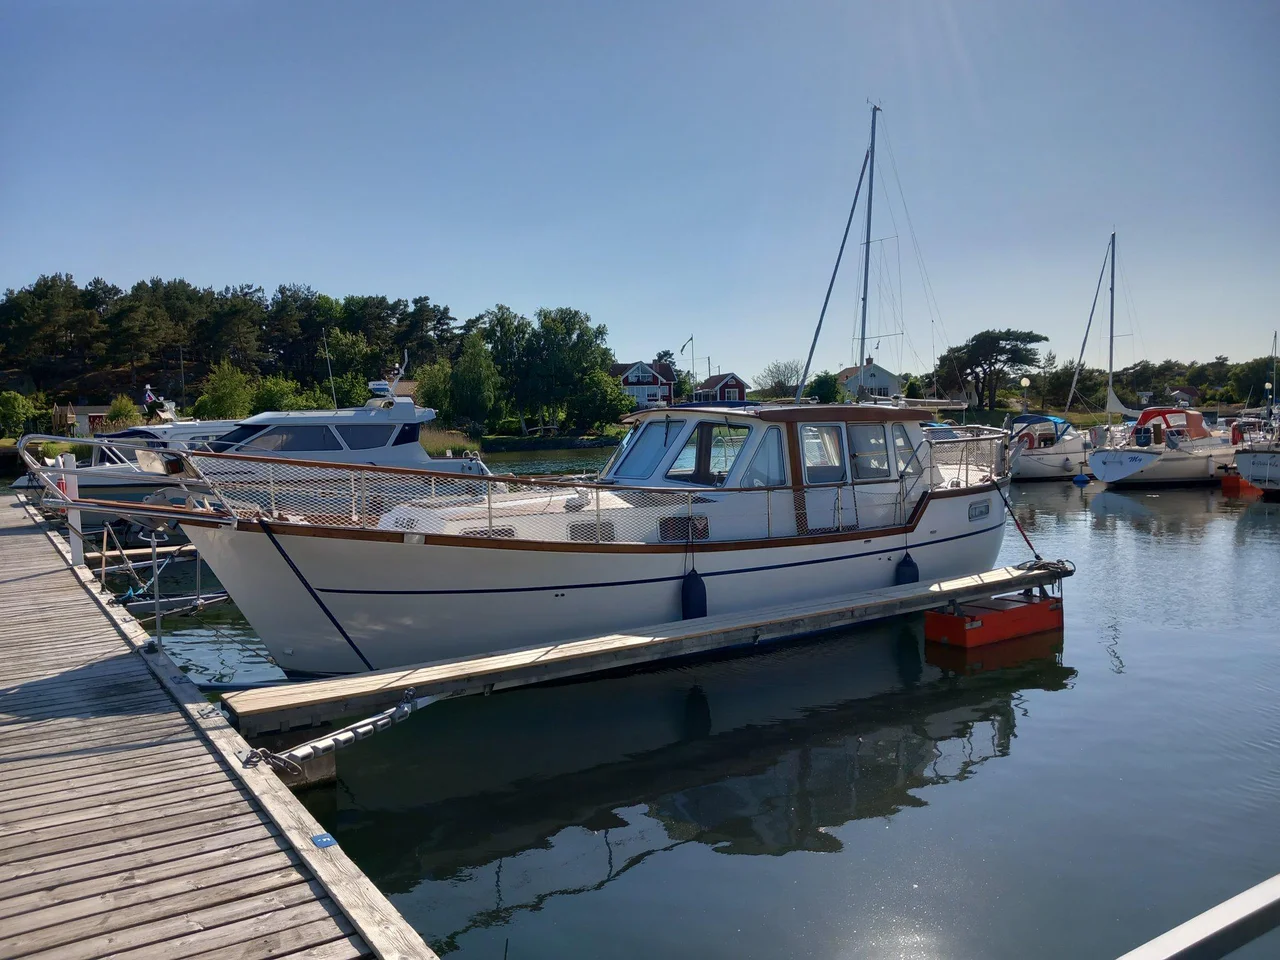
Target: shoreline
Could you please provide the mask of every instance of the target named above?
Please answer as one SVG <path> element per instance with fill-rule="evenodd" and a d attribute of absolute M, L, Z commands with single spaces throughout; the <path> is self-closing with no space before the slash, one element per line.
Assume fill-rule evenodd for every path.
<path fill-rule="evenodd" d="M 607 436 L 594 436 L 572 437 L 564 436 L 544 437 L 485 436 L 480 442 L 482 456 L 492 453 L 512 453 L 532 451 L 577 450 L 613 447 L 619 443 L 619 439 Z"/>

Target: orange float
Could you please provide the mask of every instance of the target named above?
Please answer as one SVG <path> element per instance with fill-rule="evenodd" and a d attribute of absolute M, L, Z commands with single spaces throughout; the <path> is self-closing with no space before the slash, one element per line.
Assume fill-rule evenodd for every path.
<path fill-rule="evenodd" d="M 1062 599 L 1054 596 L 1018 594 L 962 604 L 945 611 L 930 611 L 925 614 L 925 640 L 952 646 L 970 648 L 1061 629 L 1064 622 Z"/>

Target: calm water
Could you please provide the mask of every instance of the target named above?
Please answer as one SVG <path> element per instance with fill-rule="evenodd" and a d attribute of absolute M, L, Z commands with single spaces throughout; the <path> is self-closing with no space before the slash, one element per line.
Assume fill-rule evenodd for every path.
<path fill-rule="evenodd" d="M 1280 870 L 1280 636 L 1274 614 L 1280 579 L 1280 507 L 1198 491 L 1125 494 L 1053 484 L 1016 489 L 1015 508 L 1043 555 L 1075 560 L 1079 573 L 1065 584 L 1066 636 L 991 648 L 969 661 L 922 643 L 917 620 L 904 620 L 753 656 L 434 705 L 410 721 L 340 755 L 338 784 L 303 796 L 323 824 L 438 951 L 465 958 L 639 957 L 824 958 L 1112 957 Z M 232 609 L 217 626 L 242 631 L 204 672 L 231 677 L 245 637 Z M 1011 528 L 1001 561 L 1025 560 L 1027 550 Z M 1275 934 L 1238 956 L 1273 956 L 1280 950 Z"/>

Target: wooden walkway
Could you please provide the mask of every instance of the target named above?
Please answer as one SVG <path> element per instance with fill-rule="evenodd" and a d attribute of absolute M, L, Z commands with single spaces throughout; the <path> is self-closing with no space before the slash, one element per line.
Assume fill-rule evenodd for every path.
<path fill-rule="evenodd" d="M 84 960 L 109 956 L 127 960 L 195 958 L 345 960 L 364 957 L 429 958 L 436 956 L 337 846 L 317 847 L 312 840 L 323 829 L 268 769 L 243 769 L 233 755 L 245 743 L 163 654 L 143 654 L 144 633 L 125 613 L 106 607 L 84 568 L 74 569 L 13 495 L 0 497 L 0 958 Z"/>

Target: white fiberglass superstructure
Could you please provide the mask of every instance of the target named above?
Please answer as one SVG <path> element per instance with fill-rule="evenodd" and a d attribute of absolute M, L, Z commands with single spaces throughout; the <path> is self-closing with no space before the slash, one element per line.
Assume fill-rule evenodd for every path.
<path fill-rule="evenodd" d="M 836 596 L 910 580 L 967 575 L 992 568 L 1004 536 L 1007 433 L 987 427 L 927 431 L 917 410 L 848 404 L 744 407 L 688 406 L 638 414 L 625 441 L 596 481 L 456 475 L 376 466 L 275 462 L 271 474 L 237 479 L 247 465 L 269 462 L 241 454 L 167 454 L 161 467 L 175 486 L 172 508 L 147 508 L 147 515 L 179 522 L 281 666 L 292 675 L 328 675 L 462 657 L 667 621 Z M 691 611 L 685 589 L 691 571 L 705 590 L 705 604 Z M 323 487 L 326 507 L 315 510 L 318 485 Z"/>
<path fill-rule="evenodd" d="M 1068 480 L 1080 472 L 1090 443 L 1070 422 L 1058 417 L 1033 414 L 1021 414 L 1010 421 L 1011 474 L 1015 481 L 1041 480 Z"/>

